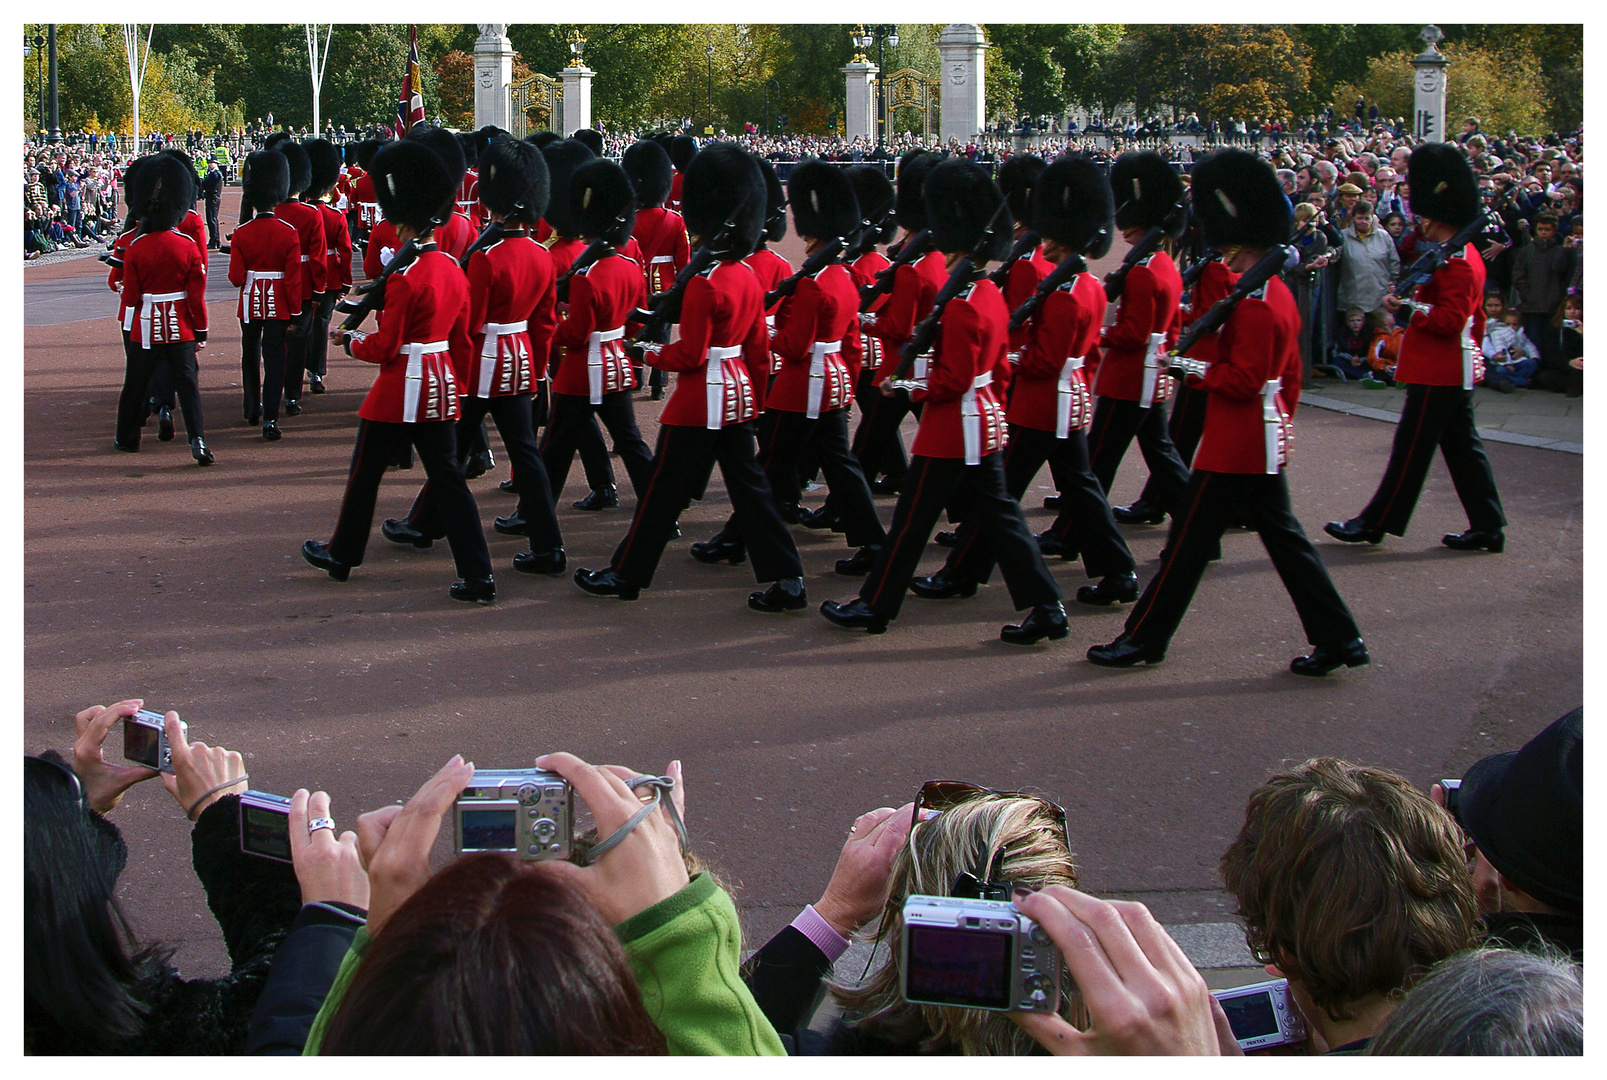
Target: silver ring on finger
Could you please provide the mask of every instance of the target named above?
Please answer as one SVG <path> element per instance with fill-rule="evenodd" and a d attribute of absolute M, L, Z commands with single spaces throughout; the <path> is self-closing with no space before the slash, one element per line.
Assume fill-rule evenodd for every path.
<path fill-rule="evenodd" d="M 335 823 L 331 818 L 325 817 L 320 817 L 310 821 L 308 825 L 308 836 L 319 830 L 326 829 L 333 833 L 335 832 Z"/>

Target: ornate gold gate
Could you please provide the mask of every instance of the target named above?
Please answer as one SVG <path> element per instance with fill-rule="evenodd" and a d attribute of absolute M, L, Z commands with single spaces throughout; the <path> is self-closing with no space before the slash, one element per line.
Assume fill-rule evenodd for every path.
<path fill-rule="evenodd" d="M 529 123 L 532 112 L 548 131 L 554 129 L 563 95 L 562 81 L 535 72 L 527 79 L 512 83 L 509 88 L 510 96 L 510 127 L 515 138 L 522 139 L 529 131 Z"/>
<path fill-rule="evenodd" d="M 889 115 L 889 141 L 896 130 L 895 118 L 899 108 L 914 108 L 919 110 L 921 118 L 923 141 L 930 144 L 934 128 L 934 97 L 930 78 L 914 68 L 904 68 L 886 75 L 885 82 Z"/>

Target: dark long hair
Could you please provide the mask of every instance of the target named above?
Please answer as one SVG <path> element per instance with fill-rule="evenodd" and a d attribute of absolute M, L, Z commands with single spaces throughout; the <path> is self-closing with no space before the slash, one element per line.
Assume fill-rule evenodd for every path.
<path fill-rule="evenodd" d="M 462 858 L 439 872 L 392 916 L 370 946 L 329 1025 L 320 1050 L 321 1054 L 584 1055 L 665 1054 L 667 1042 L 644 1008 L 631 968 L 613 928 L 578 890 L 544 866 L 490 853 Z"/>
<path fill-rule="evenodd" d="M 126 848 L 113 827 L 95 818 L 82 799 L 80 785 L 59 757 L 48 753 L 45 760 L 25 758 L 24 848 L 25 860 L 24 928 L 25 1044 L 37 1036 L 80 1053 L 112 1050 L 143 1031 L 147 1006 L 136 996 L 136 984 L 165 965 L 172 950 L 157 945 L 139 948 L 115 897 L 115 884 L 126 859 Z"/>

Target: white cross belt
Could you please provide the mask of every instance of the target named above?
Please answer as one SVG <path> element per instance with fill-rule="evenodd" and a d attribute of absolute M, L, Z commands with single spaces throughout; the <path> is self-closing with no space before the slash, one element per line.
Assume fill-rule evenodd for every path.
<path fill-rule="evenodd" d="M 1282 418 L 1278 408 L 1277 396 L 1281 388 L 1281 377 L 1266 381 L 1262 391 L 1266 462 L 1265 473 L 1272 476 L 1279 472 L 1278 444 Z"/>
<path fill-rule="evenodd" d="M 1161 369 L 1160 357 L 1163 351 L 1165 332 L 1150 334 L 1144 358 L 1143 384 L 1139 404 L 1140 408 L 1150 408 L 1153 404 Z"/>
<path fill-rule="evenodd" d="M 181 291 L 158 294 L 143 293 L 139 315 L 142 328 L 142 348 L 149 350 L 152 344 L 155 305 L 186 299 L 186 292 Z"/>
<path fill-rule="evenodd" d="M 1057 384 L 1057 404 L 1056 439 L 1064 439 L 1069 438 L 1070 420 L 1074 395 L 1074 382 L 1073 373 L 1084 367 L 1085 357 L 1069 357 L 1063 364 Z"/>
<path fill-rule="evenodd" d="M 243 312 L 241 321 L 246 324 L 252 321 L 253 302 L 257 295 L 255 287 L 258 281 L 282 280 L 284 276 L 283 271 L 263 271 L 247 270 L 245 278 L 245 282 L 242 288 Z"/>

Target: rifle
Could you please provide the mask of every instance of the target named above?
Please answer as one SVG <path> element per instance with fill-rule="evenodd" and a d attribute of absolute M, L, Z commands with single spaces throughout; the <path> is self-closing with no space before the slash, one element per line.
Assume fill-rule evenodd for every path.
<path fill-rule="evenodd" d="M 1034 251 L 1041 241 L 1039 234 L 1029 229 L 1017 240 L 1001 265 L 988 275 L 990 281 L 1002 289 L 1014 264 Z"/>
<path fill-rule="evenodd" d="M 555 286 L 558 303 L 568 303 L 571 280 L 577 273 L 590 267 L 606 256 L 613 253 L 613 245 L 604 237 L 594 238 L 563 274 L 558 278 Z"/>
<path fill-rule="evenodd" d="M 1487 211 L 1481 209 L 1474 218 L 1449 240 L 1442 245 L 1429 244 L 1425 253 L 1421 255 L 1395 284 L 1394 295 L 1401 298 L 1406 298 L 1443 266 L 1450 256 L 1460 252 L 1484 231 L 1488 223 Z"/>
<path fill-rule="evenodd" d="M 1221 251 L 1215 248 L 1209 248 L 1201 254 L 1200 258 L 1181 276 L 1182 286 L 1186 292 L 1196 282 L 1210 263 L 1220 257 Z"/>
<path fill-rule="evenodd" d="M 375 280 L 353 289 L 351 294 L 336 304 L 336 309 L 348 315 L 338 327 L 349 332 L 361 325 L 369 312 L 383 310 L 385 289 L 390 276 L 414 262 L 420 253 L 418 238 L 411 238 L 399 248 Z"/>
<path fill-rule="evenodd" d="M 1242 301 L 1284 270 L 1290 261 L 1298 259 L 1298 251 L 1289 244 L 1279 244 L 1270 249 L 1256 264 L 1240 276 L 1233 289 L 1227 296 L 1218 301 L 1183 332 L 1169 353 L 1171 360 L 1169 366 L 1186 374 L 1202 375 L 1209 365 L 1202 361 L 1184 359 L 1184 355 L 1206 335 L 1219 329 Z"/>
<path fill-rule="evenodd" d="M 843 255 L 844 261 L 850 261 L 870 252 L 875 248 L 875 238 L 884 226 L 886 217 L 892 211 L 895 199 L 889 198 L 873 212 L 864 217 L 856 231 L 848 242 Z"/>
<path fill-rule="evenodd" d="M 1104 284 L 1108 302 L 1113 302 L 1120 298 L 1124 290 L 1126 279 L 1131 269 L 1158 250 L 1161 244 L 1180 224 L 1180 218 L 1186 216 L 1187 211 L 1185 203 L 1177 203 L 1162 221 L 1151 229 L 1139 242 L 1132 247 L 1120 266 L 1105 277 Z"/>
<path fill-rule="evenodd" d="M 800 281 L 805 277 L 811 277 L 837 261 L 847 246 L 843 237 L 836 237 L 828 241 L 818 250 L 807 258 L 797 271 L 777 284 L 774 289 L 766 293 L 763 304 L 767 310 L 782 298 L 792 295 Z"/>
<path fill-rule="evenodd" d="M 1009 321 L 1009 329 L 1013 331 L 1018 329 L 1032 317 L 1048 296 L 1079 274 L 1087 270 L 1086 260 L 1082 254 L 1072 254 L 1059 262 L 1053 270 L 1040 281 L 1033 295 L 1020 305 L 1012 314 Z"/>
<path fill-rule="evenodd" d="M 895 256 L 889 248 L 892 258 L 889 266 L 879 271 L 873 283 L 860 287 L 860 309 L 862 313 L 878 295 L 891 292 L 896 271 L 899 267 L 912 263 L 933 249 L 929 232 L 924 229 L 904 239 Z"/>
<path fill-rule="evenodd" d="M 917 357 L 931 348 L 935 341 L 943 312 L 947 305 L 969 286 L 982 277 L 977 267 L 986 262 L 986 253 L 992 245 L 1001 214 L 1007 207 L 1007 202 L 1002 201 L 985 228 L 976 246 L 957 262 L 945 284 L 935 297 L 931 311 L 915 328 L 910 341 L 905 344 L 900 353 L 900 364 L 889 381 L 901 380 L 912 368 Z"/>
<path fill-rule="evenodd" d="M 679 321 L 683 296 L 691 280 L 734 251 L 738 233 L 738 223 L 749 201 L 745 198 L 733 210 L 713 239 L 696 249 L 668 289 L 651 297 L 647 308 L 636 308 L 628 318 L 643 328 L 628 344 L 634 346 L 650 343 L 664 344 L 668 341 L 669 327 Z"/>
<path fill-rule="evenodd" d="M 466 269 L 472 256 L 479 251 L 483 250 L 501 240 L 506 230 L 504 222 L 493 221 L 488 223 L 476 239 L 464 253 L 459 262 L 461 267 Z"/>

